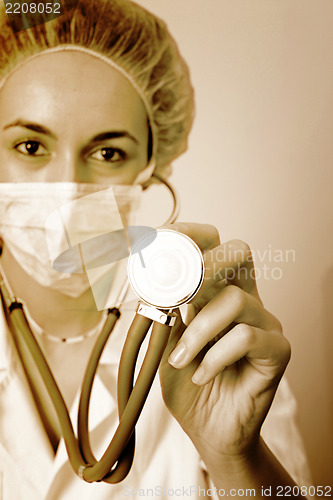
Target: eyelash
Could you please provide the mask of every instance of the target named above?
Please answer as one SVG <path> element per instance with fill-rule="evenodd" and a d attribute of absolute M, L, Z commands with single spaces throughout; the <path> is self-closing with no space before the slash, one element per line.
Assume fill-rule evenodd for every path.
<path fill-rule="evenodd" d="M 99 162 L 112 163 L 119 163 L 123 161 L 127 158 L 127 154 L 122 150 L 118 148 L 110 147 L 101 147 L 97 149 L 93 152 L 87 156 Z M 18 151 L 21 154 L 28 157 L 41 157 L 46 156 L 45 153 L 40 154 L 36 154 L 40 148 L 44 148 L 46 150 L 45 146 L 41 142 L 37 140 L 30 139 L 28 140 L 22 141 L 14 146 L 14 149 Z M 101 153 L 101 157 L 103 153 L 108 151 L 112 152 L 112 158 L 108 159 L 98 158 L 94 157 L 97 153 Z M 27 144 L 33 144 L 38 146 L 36 152 L 30 153 L 27 149 Z M 21 151 L 19 148 L 23 145 L 25 145 L 25 151 Z M 115 161 L 113 158 L 114 155 L 119 155 Z"/>
<path fill-rule="evenodd" d="M 40 142 L 40 141 L 31 139 L 29 140 L 22 141 L 14 146 L 14 149 L 18 151 L 21 154 L 25 156 L 36 157 L 46 156 L 45 155 L 45 153 L 41 154 L 36 154 L 41 147 L 45 149 L 46 150 L 45 146 Z M 27 144 L 33 144 L 37 145 L 37 151 L 31 154 L 27 149 Z M 26 149 L 25 153 L 18 148 L 21 146 L 25 145 Z"/>
<path fill-rule="evenodd" d="M 109 146 L 107 147 L 101 147 L 97 149 L 92 153 L 89 156 L 95 160 L 97 161 L 109 163 L 118 163 L 125 160 L 127 157 L 126 153 L 123 150 Z M 113 158 L 109 159 L 102 159 L 94 157 L 92 156 L 98 153 L 102 154 L 107 151 L 111 151 L 113 155 L 118 155 L 118 157 L 115 161 Z"/>

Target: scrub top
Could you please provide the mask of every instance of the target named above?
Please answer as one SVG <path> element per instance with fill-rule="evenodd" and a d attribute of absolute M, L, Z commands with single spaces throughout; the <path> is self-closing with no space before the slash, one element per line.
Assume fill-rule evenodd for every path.
<path fill-rule="evenodd" d="M 62 440 L 55 456 L 43 429 L 8 331 L 2 311 L 0 317 L 0 500 L 66 500 L 81 499 L 108 500 L 129 497 L 169 498 L 179 496 L 194 498 L 205 496 L 215 497 L 211 489 L 206 496 L 203 491 L 213 487 L 195 447 L 165 406 L 161 395 L 158 376 L 155 380 L 136 428 L 136 450 L 132 469 L 123 482 L 113 485 L 102 483 L 87 483 L 78 478 L 69 463 Z M 117 407 L 115 399 L 118 363 L 123 341 L 123 332 L 127 331 L 135 310 L 135 305 L 129 302 L 126 306 L 102 357 L 100 366 L 94 385 L 90 413 L 90 423 L 92 447 L 96 456 L 101 456 L 109 443 L 117 424 Z M 307 485 L 311 482 L 304 449 L 296 424 L 296 403 L 285 380 L 283 379 L 262 429 L 262 435 L 268 445 L 289 473 L 299 485 Z M 77 397 L 71 411 L 73 426 L 76 421 Z"/>

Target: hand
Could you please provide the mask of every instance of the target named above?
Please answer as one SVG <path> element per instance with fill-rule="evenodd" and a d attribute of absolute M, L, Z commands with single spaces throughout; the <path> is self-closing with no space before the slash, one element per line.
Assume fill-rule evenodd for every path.
<path fill-rule="evenodd" d="M 289 360 L 290 348 L 288 341 L 283 337 L 281 326 L 277 319 L 263 307 L 257 291 L 250 249 L 243 242 L 236 240 L 220 245 L 218 234 L 212 226 L 178 223 L 169 227 L 190 236 L 203 251 L 206 267 L 205 279 L 202 287 L 190 306 L 193 310 L 193 319 L 187 327 L 179 320 L 174 327 L 161 364 L 160 375 L 163 397 L 169 409 L 192 440 L 204 460 L 205 456 L 240 456 L 247 453 L 259 440 L 260 429 L 271 404 L 280 379 Z"/>

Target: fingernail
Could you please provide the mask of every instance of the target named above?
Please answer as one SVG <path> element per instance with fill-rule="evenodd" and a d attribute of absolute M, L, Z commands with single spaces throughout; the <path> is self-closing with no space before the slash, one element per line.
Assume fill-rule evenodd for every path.
<path fill-rule="evenodd" d="M 177 346 L 172 352 L 169 357 L 168 360 L 169 363 L 176 368 L 180 368 L 182 364 L 185 359 L 185 354 L 186 348 L 184 343 L 180 342 Z"/>
<path fill-rule="evenodd" d="M 195 372 L 193 376 L 192 377 L 192 382 L 199 385 L 203 383 L 204 382 L 205 370 L 203 366 L 200 366 Z"/>

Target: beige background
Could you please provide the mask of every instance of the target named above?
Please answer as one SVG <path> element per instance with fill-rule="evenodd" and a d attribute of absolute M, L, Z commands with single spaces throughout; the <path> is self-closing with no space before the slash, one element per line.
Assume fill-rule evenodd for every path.
<path fill-rule="evenodd" d="M 293 357 L 288 369 L 288 376 L 299 403 L 299 422 L 306 445 L 315 485 L 332 485 L 333 455 L 333 414 L 332 409 L 333 347 L 333 200 L 332 194 L 333 128 L 333 0 L 139 0 L 141 4 L 152 10 L 166 20 L 190 66 L 197 97 L 197 117 L 188 152 L 174 164 L 173 181 L 181 193 L 182 203 L 181 219 L 214 223 L 220 229 L 223 241 L 236 237 L 246 241 L 253 247 L 259 278 L 259 286 L 265 304 L 282 322 L 293 349 Z"/>

